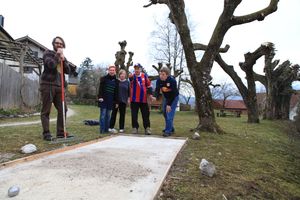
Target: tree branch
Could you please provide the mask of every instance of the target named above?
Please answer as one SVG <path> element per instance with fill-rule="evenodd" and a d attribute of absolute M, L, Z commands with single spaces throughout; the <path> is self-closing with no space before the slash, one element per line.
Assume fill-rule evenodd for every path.
<path fill-rule="evenodd" d="M 257 49 L 252 53 L 249 52 L 244 55 L 245 59 L 245 62 L 240 62 L 239 65 L 243 71 L 245 71 L 252 70 L 253 66 L 260 57 L 264 55 L 269 55 L 270 51 L 274 50 L 273 49 L 272 43 L 266 43 L 264 44 L 263 44 Z"/>
<path fill-rule="evenodd" d="M 242 96 L 247 96 L 248 92 L 247 88 L 244 84 L 239 76 L 235 71 L 232 65 L 228 65 L 222 58 L 220 54 L 217 54 L 216 59 L 216 61 L 220 66 L 232 79 L 235 83 L 239 90 Z"/>
<path fill-rule="evenodd" d="M 257 81 L 258 81 L 266 87 L 267 85 L 267 81 L 265 76 L 263 75 L 258 74 L 254 72 L 253 71 L 254 75 L 254 79 Z"/>
<path fill-rule="evenodd" d="M 154 5 L 158 3 L 159 4 L 168 4 L 168 0 L 150 0 L 149 3 L 149 4 L 143 6 L 144 8 L 151 7 L 149 6 Z"/>
<path fill-rule="evenodd" d="M 194 46 L 194 50 L 201 50 L 206 51 L 207 49 L 207 45 L 206 45 L 199 43 L 194 43 L 193 46 Z M 221 48 L 219 49 L 219 53 L 225 53 L 229 50 L 230 46 L 231 45 L 225 44 L 227 45 L 223 48 Z"/>
<path fill-rule="evenodd" d="M 186 78 L 181 78 L 181 80 L 182 82 L 190 84 L 192 87 L 193 85 L 193 83 L 190 79 Z"/>
<path fill-rule="evenodd" d="M 256 12 L 246 15 L 243 16 L 233 17 L 232 20 L 233 25 L 238 25 L 248 23 L 256 20 L 261 21 L 263 21 L 265 17 L 272 13 L 276 11 L 278 7 L 277 6 L 279 2 L 279 0 L 269 0 L 271 1 L 269 5 L 265 8 Z"/>
<path fill-rule="evenodd" d="M 178 77 L 179 76 L 184 72 L 183 69 L 178 69 L 180 70 L 175 70 L 174 75 L 174 77 Z"/>

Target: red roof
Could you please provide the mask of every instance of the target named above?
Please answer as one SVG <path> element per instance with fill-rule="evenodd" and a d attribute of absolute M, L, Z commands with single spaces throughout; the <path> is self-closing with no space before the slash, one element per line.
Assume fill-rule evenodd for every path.
<path fill-rule="evenodd" d="M 226 100 L 225 103 L 225 107 L 224 107 L 225 109 L 238 110 L 247 110 L 247 109 L 243 101 L 244 100 Z M 223 108 L 223 100 L 213 100 L 213 104 L 214 108 L 219 108 L 219 109 Z"/>

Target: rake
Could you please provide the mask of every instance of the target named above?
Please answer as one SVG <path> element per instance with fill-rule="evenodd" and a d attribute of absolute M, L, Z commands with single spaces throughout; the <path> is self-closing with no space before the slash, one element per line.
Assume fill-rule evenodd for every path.
<path fill-rule="evenodd" d="M 64 76 L 63 61 L 61 58 L 60 67 L 61 89 L 61 100 L 62 104 L 63 120 L 63 125 L 64 137 L 62 138 L 52 138 L 54 139 L 50 142 L 53 144 L 54 143 L 61 143 L 75 141 L 75 138 L 73 137 L 69 138 L 67 137 L 66 122 L 65 105 L 65 98 L 64 81 Z"/>

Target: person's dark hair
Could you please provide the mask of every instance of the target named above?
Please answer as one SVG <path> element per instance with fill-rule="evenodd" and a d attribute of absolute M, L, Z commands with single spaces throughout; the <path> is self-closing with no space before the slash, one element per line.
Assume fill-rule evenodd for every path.
<path fill-rule="evenodd" d="M 162 67 L 160 70 L 160 72 L 164 72 L 167 74 L 165 75 L 170 75 L 171 72 L 169 68 L 167 67 Z"/>
<path fill-rule="evenodd" d="M 52 40 L 52 44 L 54 47 L 55 41 L 56 39 L 60 39 L 62 41 L 64 49 L 65 48 L 66 48 L 65 42 L 62 37 L 58 36 L 57 36 Z"/>

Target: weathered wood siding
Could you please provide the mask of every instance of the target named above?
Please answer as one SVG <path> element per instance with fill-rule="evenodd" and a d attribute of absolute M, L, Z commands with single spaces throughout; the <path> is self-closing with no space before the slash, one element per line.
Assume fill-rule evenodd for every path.
<path fill-rule="evenodd" d="M 21 77 L 20 73 L 16 72 L 17 71 L 11 69 L 7 66 L 0 62 L 0 108 L 5 109 L 21 108 L 23 106 L 28 107 L 32 107 L 36 106 L 40 103 L 39 84 L 37 80 L 31 80 L 25 77 L 24 78 L 24 85 L 22 89 L 21 82 Z"/>

